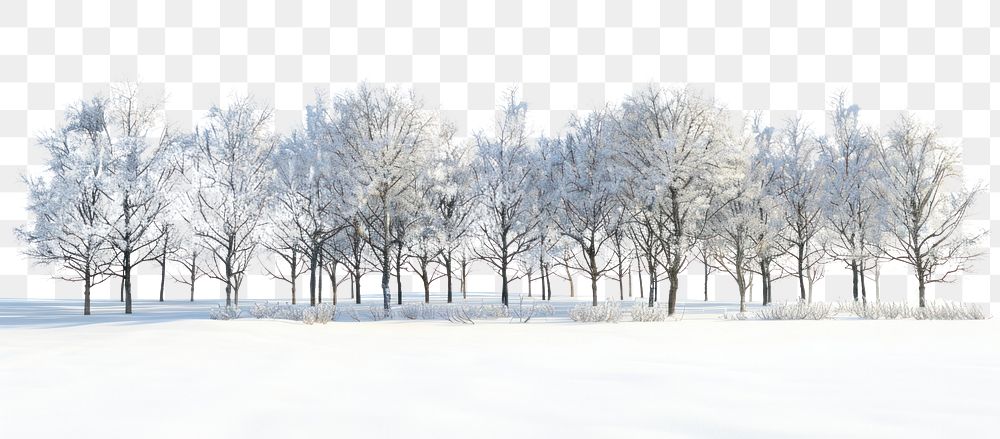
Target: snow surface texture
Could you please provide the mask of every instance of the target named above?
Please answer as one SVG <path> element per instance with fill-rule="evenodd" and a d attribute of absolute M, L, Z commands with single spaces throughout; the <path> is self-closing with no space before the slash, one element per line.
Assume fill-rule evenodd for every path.
<path fill-rule="evenodd" d="M 94 317 L 78 316 L 78 303 L 59 301 L 2 301 L 0 308 L 0 423 L 4 437 L 58 438 L 175 437 L 313 437 L 318 431 L 341 437 L 475 437 L 482 438 L 621 437 L 984 437 L 1000 429 L 1000 342 L 1000 319 L 981 321 L 724 321 L 717 314 L 734 304 L 713 304 L 710 310 L 696 311 L 692 302 L 684 320 L 653 323 L 581 324 L 563 318 L 520 324 L 499 320 L 467 325 L 436 321 L 333 322 L 325 325 L 247 318 L 231 321 L 208 321 L 209 304 L 137 302 L 134 316 L 123 316 L 117 302 L 96 302 Z"/>
<path fill-rule="evenodd" d="M 559 134 L 572 113 L 617 101 L 639 83 L 689 84 L 737 111 L 765 109 L 765 117 L 775 125 L 798 110 L 816 131 L 824 131 L 829 97 L 845 89 L 870 123 L 890 122 L 905 108 L 939 124 L 943 138 L 962 144 L 966 176 L 972 181 L 1000 182 L 1000 154 L 989 153 L 999 147 L 1000 123 L 990 99 L 997 94 L 996 40 L 1000 9 L 987 0 L 856 1 L 834 0 L 812 2 L 719 0 L 715 1 L 431 1 L 413 5 L 405 1 L 261 1 L 257 2 L 223 1 L 80 2 L 69 0 L 5 0 L 0 18 L 0 96 L 0 206 L 0 298 L 80 298 L 81 286 L 51 279 L 51 269 L 29 265 L 11 231 L 26 220 L 24 187 L 17 176 L 27 170 L 38 171 L 45 158 L 31 138 L 57 125 L 66 106 L 79 98 L 106 91 L 110 81 L 139 80 L 147 93 L 167 95 L 166 116 L 181 129 L 190 129 L 211 105 L 247 92 L 275 107 L 277 129 L 284 132 L 301 123 L 301 109 L 314 98 L 314 89 L 344 90 L 362 82 L 404 84 L 455 123 L 461 137 L 491 126 L 499 94 L 514 82 L 521 85 L 535 134 Z M 978 303 L 1000 302 L 1000 268 L 1000 208 L 1000 184 L 994 184 L 972 215 L 972 227 L 993 228 L 989 255 L 955 283 L 936 285 L 929 297 Z M 245 298 L 287 298 L 287 287 L 258 270 L 247 277 Z M 831 266 L 816 292 L 818 298 L 843 300 L 851 275 Z M 917 289 L 911 275 L 899 267 L 883 273 L 883 289 L 901 299 Z M 135 280 L 140 298 L 153 298 L 160 279 L 154 263 L 139 267 Z M 716 272 L 711 279 L 713 299 L 732 300 L 736 290 L 726 274 Z M 700 292 L 700 266 L 694 263 L 681 284 L 681 297 L 695 299 Z M 494 290 L 497 282 L 485 267 L 478 267 L 472 290 Z M 198 289 L 199 298 L 219 298 L 219 283 L 206 281 Z M 777 280 L 775 300 L 790 299 L 795 286 Z M 94 297 L 116 298 L 116 282 L 99 285 Z M 186 293 L 183 285 L 167 280 L 167 297 L 179 299 Z M 416 290 L 417 281 L 407 273 L 403 289 Z"/>

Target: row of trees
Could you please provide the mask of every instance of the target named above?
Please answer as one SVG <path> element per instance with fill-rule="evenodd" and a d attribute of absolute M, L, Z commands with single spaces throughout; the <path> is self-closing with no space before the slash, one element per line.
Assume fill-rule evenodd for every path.
<path fill-rule="evenodd" d="M 552 298 L 551 275 L 572 279 L 573 270 L 587 275 L 595 306 L 599 279 L 617 280 L 621 298 L 632 273 L 639 272 L 640 292 L 653 307 L 666 280 L 668 312 L 674 313 L 680 275 L 694 260 L 705 264 L 705 300 L 709 269 L 725 270 L 737 282 L 742 310 L 755 277 L 760 277 L 764 305 L 771 301 L 771 281 L 793 275 L 805 301 L 829 261 L 841 262 L 852 270 L 854 299 L 867 300 L 867 279 L 876 278 L 885 260 L 905 261 L 917 276 L 921 307 L 925 301 L 925 287 L 965 268 L 981 235 L 963 231 L 963 222 L 979 189 L 964 189 L 956 150 L 940 142 L 934 130 L 905 115 L 884 135 L 860 123 L 857 109 L 840 96 L 833 101 L 830 134 L 818 137 L 798 118 L 773 129 L 754 116 L 733 131 L 721 106 L 690 91 L 648 87 L 627 96 L 621 104 L 571 119 L 564 136 L 534 136 L 526 125 L 526 106 L 513 90 L 506 94 L 492 130 L 478 132 L 469 140 L 456 139 L 455 129 L 400 89 L 365 85 L 329 98 L 322 96 L 305 109 L 304 128 L 282 137 L 272 133 L 270 110 L 246 98 L 211 110 L 193 133 L 158 128 L 159 104 L 142 101 L 135 86 L 117 87 L 109 97 L 80 102 L 67 111 L 65 126 L 38 139 L 51 156 L 47 174 L 28 179 L 31 223 L 18 230 L 32 259 L 60 266 L 60 276 L 84 284 L 85 314 L 89 314 L 91 287 L 111 277 L 120 277 L 126 313 L 131 313 L 131 272 L 140 263 L 158 263 L 161 271 L 160 300 L 169 264 L 182 270 L 172 276 L 192 289 L 201 276 L 217 279 L 225 286 L 227 304 L 238 304 L 240 285 L 255 259 L 274 277 L 290 282 L 294 304 L 300 277 L 308 276 L 309 304 L 321 303 L 324 274 L 337 298 L 337 286 L 348 281 L 355 301 L 361 301 L 361 276 L 380 272 L 383 308 L 391 308 L 390 281 L 395 277 L 400 304 L 403 269 L 419 276 L 427 302 L 432 281 L 446 279 L 448 301 L 452 302 L 456 280 L 464 297 L 470 263 L 486 262 L 500 277 L 500 301 L 508 304 L 510 282 L 523 278 L 541 284 L 541 299 Z"/>

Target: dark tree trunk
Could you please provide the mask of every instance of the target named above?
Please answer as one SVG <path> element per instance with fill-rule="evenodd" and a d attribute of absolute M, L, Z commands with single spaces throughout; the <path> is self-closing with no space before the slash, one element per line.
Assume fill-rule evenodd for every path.
<path fill-rule="evenodd" d="M 120 294 L 120 302 L 124 303 L 124 279 L 120 284 L 119 286 Z"/>
<path fill-rule="evenodd" d="M 88 268 L 85 272 L 83 278 L 84 276 L 84 315 L 91 315 L 91 275 Z"/>
<path fill-rule="evenodd" d="M 800 299 L 804 302 L 806 299 L 806 294 L 805 277 L 804 273 L 805 269 L 804 264 L 804 248 L 803 244 L 798 246 L 797 263 L 797 275 L 799 283 L 800 291 Z"/>
<path fill-rule="evenodd" d="M 551 301 L 552 297 L 553 291 L 551 283 L 551 273 L 549 269 L 550 268 L 546 268 L 546 283 L 548 291 L 548 300 Z"/>
<path fill-rule="evenodd" d="M 704 301 L 708 302 L 708 292 L 709 274 L 709 269 L 707 263 L 705 264 L 704 275 L 704 287 L 703 289 Z"/>
<path fill-rule="evenodd" d="M 447 303 L 453 303 L 453 293 L 452 264 L 451 266 L 452 260 L 450 253 L 449 255 L 445 255 L 445 265 L 447 282 Z"/>
<path fill-rule="evenodd" d="M 503 306 L 508 306 L 508 288 L 507 281 L 508 283 L 507 268 L 507 264 L 505 258 L 502 262 L 501 271 L 502 282 L 501 295 L 501 301 Z"/>
<path fill-rule="evenodd" d="M 123 255 L 123 281 L 125 296 L 125 314 L 132 314 L 132 305 L 131 282 L 131 256 L 130 252 L 125 252 Z"/>
<path fill-rule="evenodd" d="M 353 276 L 352 285 L 354 289 L 353 290 L 355 298 L 355 303 L 360 305 L 361 301 L 361 276 L 362 275 L 358 274 Z"/>
<path fill-rule="evenodd" d="M 856 260 L 851 260 L 852 280 L 852 289 L 854 301 L 858 301 L 859 296 L 858 283 L 858 265 Z"/>
<path fill-rule="evenodd" d="M 649 286 L 648 303 L 649 307 L 654 307 L 655 297 L 655 291 L 656 287 L 655 282 L 656 275 L 654 266 L 647 263 L 648 272 L 649 278 Z"/>
<path fill-rule="evenodd" d="M 918 281 L 919 305 L 920 308 L 924 308 L 926 306 L 925 295 L 925 279 L 923 275 L 918 271 L 917 273 Z"/>
<path fill-rule="evenodd" d="M 316 304 L 317 277 L 318 251 L 315 245 L 314 245 L 309 258 L 310 267 L 309 268 L 309 279 L 310 301 L 310 306 L 315 306 Z"/>
<path fill-rule="evenodd" d="M 544 265 L 540 263 L 540 272 L 541 294 L 541 299 L 546 301 L 546 273 Z"/>
<path fill-rule="evenodd" d="M 863 304 L 867 304 L 866 286 L 866 282 L 865 275 L 866 268 L 863 260 L 859 265 L 859 272 L 861 292 L 861 299 Z"/>
<path fill-rule="evenodd" d="M 159 302 L 164 302 L 164 295 L 165 279 L 166 275 L 165 271 L 166 263 L 166 257 L 165 254 L 160 262 L 161 268 L 161 276 L 159 290 Z"/>
<path fill-rule="evenodd" d="M 322 303 L 323 278 L 322 274 L 323 268 L 323 252 L 320 250 L 318 250 L 318 268 L 317 293 L 317 298 L 316 303 Z"/>
<path fill-rule="evenodd" d="M 401 262 L 400 258 L 397 258 L 395 269 L 395 274 L 397 290 L 397 304 L 400 305 L 402 304 L 402 293 L 401 270 Z"/>
<path fill-rule="evenodd" d="M 197 277 L 197 268 L 196 263 L 197 261 L 196 256 L 192 256 L 191 266 L 190 273 L 190 301 L 192 302 L 194 301 L 195 285 Z"/>

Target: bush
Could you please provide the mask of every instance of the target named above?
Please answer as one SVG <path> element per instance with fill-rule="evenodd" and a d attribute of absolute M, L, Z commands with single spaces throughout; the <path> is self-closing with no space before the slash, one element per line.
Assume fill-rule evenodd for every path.
<path fill-rule="evenodd" d="M 866 304 L 854 301 L 844 304 L 840 304 L 840 311 L 852 314 L 863 319 L 900 319 L 912 317 L 913 309 L 904 304 L 889 302 L 874 302 Z"/>
<path fill-rule="evenodd" d="M 982 307 L 972 304 L 953 302 L 932 302 L 926 304 L 924 308 L 917 307 L 912 310 L 912 317 L 918 320 L 983 320 L 991 318 L 990 313 Z"/>
<path fill-rule="evenodd" d="M 550 304 L 535 300 L 531 300 L 529 305 L 526 305 L 524 297 L 520 296 L 517 305 L 509 308 L 510 315 L 522 323 L 526 323 L 534 317 L 543 317 L 553 315 L 555 311 L 554 307 Z"/>
<path fill-rule="evenodd" d="M 461 304 L 450 304 L 439 309 L 439 315 L 444 318 L 453 323 L 470 324 L 475 324 L 474 319 L 478 317 L 478 307 L 473 305 Z"/>
<path fill-rule="evenodd" d="M 382 306 L 373 305 L 369 305 L 368 311 L 373 321 L 379 321 L 393 318 L 393 314 L 391 310 L 387 310 Z"/>
<path fill-rule="evenodd" d="M 398 311 L 403 318 L 414 320 L 417 319 L 435 319 L 439 314 L 439 306 L 425 303 L 409 303 L 401 305 L 398 309 Z"/>
<path fill-rule="evenodd" d="M 913 318 L 919 320 L 981 320 L 991 318 L 990 313 L 984 308 L 975 305 L 955 302 L 930 302 L 924 307 L 912 307 L 902 303 L 886 302 L 872 302 L 865 304 L 858 301 L 840 305 L 841 311 L 852 314 L 862 319 L 900 319 Z"/>
<path fill-rule="evenodd" d="M 833 304 L 823 303 L 807 303 L 803 301 L 799 301 L 794 303 L 785 303 L 767 306 L 761 308 L 752 312 L 738 313 L 723 313 L 722 318 L 726 320 L 817 320 L 826 319 L 832 317 L 837 311 Z"/>
<path fill-rule="evenodd" d="M 668 308 L 661 306 L 648 307 L 645 301 L 640 300 L 635 302 L 631 308 L 631 313 L 632 321 L 641 322 L 656 322 L 665 321 L 668 317 Z"/>
<path fill-rule="evenodd" d="M 213 320 L 232 320 L 237 319 L 242 315 L 242 310 L 234 306 L 228 306 L 218 305 L 217 308 L 214 308 L 209 311 L 209 317 Z"/>
<path fill-rule="evenodd" d="M 570 310 L 569 315 L 572 320 L 578 322 L 603 322 L 616 323 L 621 320 L 622 314 L 620 303 L 616 301 L 606 301 L 596 306 L 588 305 L 577 305 Z"/>
<path fill-rule="evenodd" d="M 753 313 L 756 320 L 819 320 L 831 317 L 835 312 L 834 304 L 826 303 L 807 303 L 803 301 L 799 301 L 794 303 L 785 303 L 763 307 L 757 310 Z"/>
<path fill-rule="evenodd" d="M 316 306 L 304 309 L 301 314 L 303 323 L 310 324 L 327 324 L 335 318 L 336 310 L 336 306 L 328 303 L 321 303 Z"/>

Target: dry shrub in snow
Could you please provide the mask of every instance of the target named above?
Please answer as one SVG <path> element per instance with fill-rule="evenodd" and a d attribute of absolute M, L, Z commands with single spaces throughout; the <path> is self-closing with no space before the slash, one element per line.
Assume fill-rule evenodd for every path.
<path fill-rule="evenodd" d="M 572 320 L 578 322 L 603 322 L 616 323 L 620 321 L 623 314 L 619 302 L 613 301 L 606 301 L 596 306 L 588 305 L 577 305 L 570 310 L 569 315 Z"/>
<path fill-rule="evenodd" d="M 840 304 L 840 311 L 852 314 L 863 319 L 899 319 L 908 318 L 912 316 L 913 309 L 905 304 L 890 302 L 874 302 L 866 304 L 852 301 L 845 304 Z"/>
<path fill-rule="evenodd" d="M 478 307 L 473 305 L 463 304 L 446 305 L 440 309 L 439 312 L 442 317 L 453 323 L 474 324 L 474 319 L 478 318 Z"/>
<path fill-rule="evenodd" d="M 335 318 L 336 310 L 336 306 L 331 304 L 321 303 L 314 307 L 309 307 L 302 311 L 302 322 L 308 324 L 325 324 L 331 321 Z"/>
<path fill-rule="evenodd" d="M 391 310 L 384 309 L 384 306 L 369 305 L 368 310 L 369 314 L 373 321 L 379 321 L 387 319 L 392 319 L 393 315 Z"/>
<path fill-rule="evenodd" d="M 419 319 L 423 319 L 427 320 L 436 318 L 440 313 L 438 305 L 433 305 L 425 303 L 410 303 L 401 305 L 398 309 L 400 315 L 404 318 L 412 320 Z"/>
<path fill-rule="evenodd" d="M 210 319 L 215 320 L 230 320 L 237 319 L 241 316 L 242 312 L 238 307 L 232 306 L 224 306 L 220 305 L 209 311 L 209 315 Z"/>
<path fill-rule="evenodd" d="M 954 302 L 932 302 L 927 304 L 922 308 L 914 308 L 912 312 L 913 319 L 922 320 L 982 320 L 991 318 L 990 313 L 982 307 L 973 304 L 969 304 Z"/>
<path fill-rule="evenodd" d="M 837 311 L 833 304 L 823 303 L 807 303 L 803 301 L 792 303 L 788 303 L 766 306 L 752 312 L 738 313 L 723 313 L 722 318 L 726 320 L 819 320 L 832 317 Z"/>
<path fill-rule="evenodd" d="M 819 320 L 831 317 L 835 312 L 834 304 L 824 303 L 807 303 L 803 301 L 799 301 L 794 303 L 786 303 L 775 305 L 766 306 L 754 311 L 754 319 L 759 320 Z"/>
<path fill-rule="evenodd" d="M 253 304 L 250 308 L 249 312 L 251 316 L 257 319 L 272 318 L 274 312 L 274 308 L 271 304 L 266 302 L 262 303 L 258 302 Z"/>
<path fill-rule="evenodd" d="M 860 302 L 850 302 L 839 306 L 842 312 L 849 313 L 863 319 L 900 319 L 913 318 L 919 320 L 981 320 L 991 318 L 990 314 L 985 308 L 972 304 L 953 302 L 930 302 L 924 307 L 913 307 L 902 303 L 886 302 L 873 302 L 865 304 Z"/>
<path fill-rule="evenodd" d="M 529 304 L 525 304 L 524 296 L 520 296 L 518 304 L 509 308 L 510 314 L 520 322 L 522 323 L 526 323 L 534 317 L 542 317 L 554 315 L 555 310 L 553 306 L 547 303 L 542 303 L 536 300 L 531 300 Z"/>
<path fill-rule="evenodd" d="M 665 321 L 668 317 L 668 307 L 657 306 L 653 307 L 646 306 L 646 302 L 641 300 L 635 302 L 631 309 L 631 313 L 632 321 L 641 322 L 656 322 Z"/>

